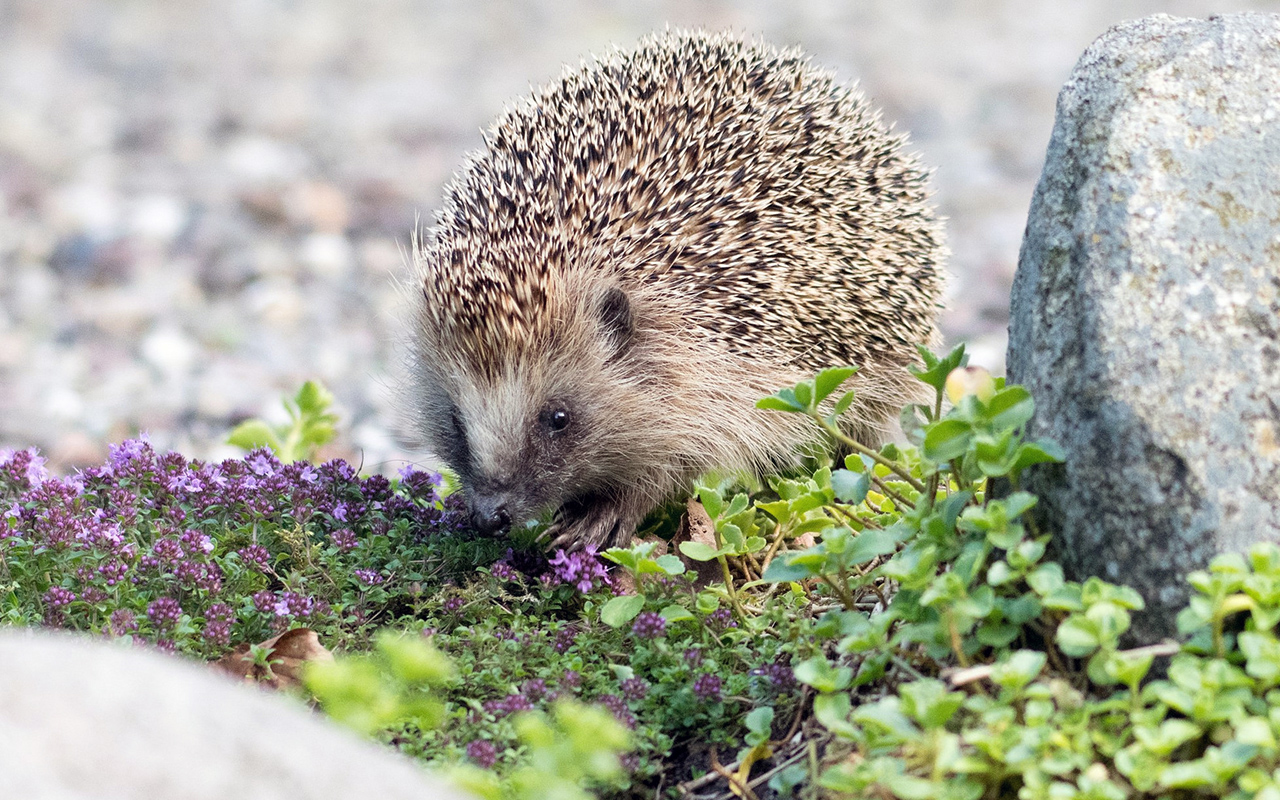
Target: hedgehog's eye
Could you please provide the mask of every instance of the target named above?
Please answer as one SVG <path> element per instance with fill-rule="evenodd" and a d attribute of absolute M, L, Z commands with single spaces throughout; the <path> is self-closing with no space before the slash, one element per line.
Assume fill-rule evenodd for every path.
<path fill-rule="evenodd" d="M 552 407 L 543 410 L 540 416 L 540 422 L 544 430 L 551 435 L 562 433 L 571 424 L 571 415 L 567 410 L 561 407 Z"/>

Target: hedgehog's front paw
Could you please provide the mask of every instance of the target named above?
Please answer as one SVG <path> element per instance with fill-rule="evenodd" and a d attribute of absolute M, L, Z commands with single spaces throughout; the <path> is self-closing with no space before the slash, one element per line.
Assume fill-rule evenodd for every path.
<path fill-rule="evenodd" d="M 627 543 L 634 532 L 636 522 L 620 503 L 601 500 L 586 499 L 567 503 L 558 509 L 552 523 L 543 535 L 549 550 L 562 549 L 573 551 L 593 548 L 597 551 Z"/>

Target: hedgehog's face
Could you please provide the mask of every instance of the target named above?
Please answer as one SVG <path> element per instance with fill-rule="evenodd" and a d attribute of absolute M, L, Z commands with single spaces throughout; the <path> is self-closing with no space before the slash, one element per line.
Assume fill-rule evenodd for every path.
<path fill-rule="evenodd" d="M 615 489 L 624 465 L 635 461 L 626 456 L 636 417 L 627 412 L 647 405 L 640 401 L 631 358 L 636 331 L 631 303 L 618 287 L 605 287 L 576 298 L 555 314 L 556 324 L 535 347 L 519 348 L 509 342 L 501 344 L 513 355 L 497 368 L 483 372 L 444 352 L 427 354 L 419 366 L 429 373 L 423 383 L 426 430 L 436 453 L 458 474 L 475 528 L 490 534 L 535 517 L 544 511 L 592 505 Z"/>

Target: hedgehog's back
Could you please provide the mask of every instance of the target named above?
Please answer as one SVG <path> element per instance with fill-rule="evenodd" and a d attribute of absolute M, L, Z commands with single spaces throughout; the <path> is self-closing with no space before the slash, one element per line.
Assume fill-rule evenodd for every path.
<path fill-rule="evenodd" d="M 814 368 L 840 363 L 900 365 L 914 358 L 914 342 L 932 342 L 940 284 L 941 230 L 928 202 L 927 175 L 856 90 L 840 86 L 798 54 L 720 34 L 664 33 L 645 39 L 637 48 L 584 64 L 505 112 L 486 134 L 486 147 L 451 185 L 424 258 L 429 314 L 476 350 L 510 348 L 510 336 L 535 337 L 554 322 L 548 311 L 548 288 L 577 285 L 566 274 L 607 275 L 632 292 L 649 293 L 733 352 Z"/>

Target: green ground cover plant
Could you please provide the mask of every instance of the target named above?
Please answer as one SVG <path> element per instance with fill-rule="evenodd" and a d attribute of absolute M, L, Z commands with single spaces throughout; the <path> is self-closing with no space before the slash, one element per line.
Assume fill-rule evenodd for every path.
<path fill-rule="evenodd" d="M 64 478 L 49 476 L 34 450 L 0 454 L 0 616 L 6 623 L 75 629 L 208 660 L 293 627 L 310 627 L 339 658 L 306 671 L 308 693 L 336 719 L 450 774 L 488 798 L 686 797 L 1111 798 L 1181 797 L 1280 798 L 1280 548 L 1263 544 L 1246 555 L 1223 555 L 1189 578 L 1194 597 L 1179 619 L 1183 642 L 1126 650 L 1121 640 L 1142 600 L 1133 590 L 1094 579 L 1068 582 L 1031 514 L 1037 499 L 1020 487 L 1024 470 L 1062 457 L 1056 447 L 1021 434 L 1035 407 L 1027 392 L 970 368 L 961 348 L 940 359 L 926 352 L 916 376 L 933 389 L 934 402 L 903 409 L 906 444 L 871 450 L 845 437 L 836 421 L 853 396 L 840 390 L 852 368 L 831 369 L 761 401 L 762 407 L 808 416 L 849 454 L 843 460 L 746 489 L 726 479 L 698 487 L 710 535 L 670 546 L 657 538 L 603 553 L 541 553 L 533 527 L 502 541 L 475 537 L 445 475 L 408 467 L 395 478 L 360 475 L 342 461 L 314 465 L 304 460 L 333 430 L 325 393 L 317 386 L 294 397 L 292 421 L 243 458 L 210 464 L 156 452 L 141 439 L 116 445 L 107 464 Z"/>

